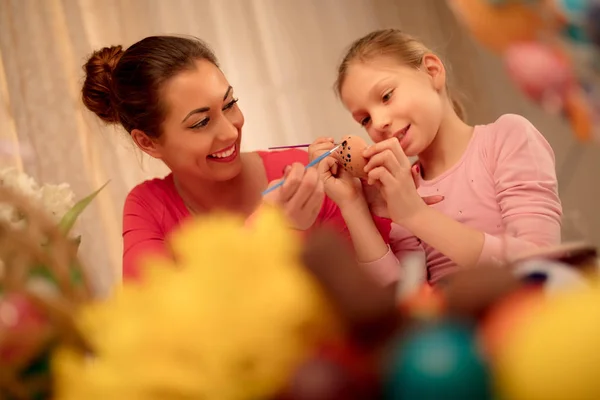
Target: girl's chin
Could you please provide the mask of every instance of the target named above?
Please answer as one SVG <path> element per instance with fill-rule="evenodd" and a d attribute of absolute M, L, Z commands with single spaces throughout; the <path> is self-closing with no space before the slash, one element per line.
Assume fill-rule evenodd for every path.
<path fill-rule="evenodd" d="M 409 147 L 409 148 L 404 150 L 406 156 L 410 158 L 413 157 L 417 157 L 419 153 L 414 151 Z"/>

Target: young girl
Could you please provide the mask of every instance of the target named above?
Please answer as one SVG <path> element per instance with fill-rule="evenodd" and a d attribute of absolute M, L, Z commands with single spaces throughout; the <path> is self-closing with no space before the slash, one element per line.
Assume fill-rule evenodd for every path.
<path fill-rule="evenodd" d="M 385 204 L 382 208 L 394 222 L 388 247 L 378 233 L 370 217 L 368 201 L 357 182 L 340 169 L 334 156 L 324 160 L 319 167 L 327 195 L 338 204 L 349 228 L 361 242 L 354 245 L 371 250 L 362 261 L 382 283 L 389 284 L 401 278 L 398 263 L 409 252 L 419 252 L 425 255 L 429 282 L 434 284 L 457 269 L 502 264 L 523 252 L 539 247 L 559 244 L 562 210 L 558 195 L 553 151 L 539 131 L 524 117 L 508 114 L 487 125 L 470 126 L 464 122 L 461 106 L 452 99 L 447 83 L 447 71 L 439 57 L 414 38 L 398 30 L 390 29 L 373 32 L 353 43 L 339 67 L 336 91 L 356 122 L 362 125 L 375 143 L 363 153 L 368 162 L 365 168 L 368 178 L 362 187 L 377 189 Z M 315 157 L 333 146 L 331 139 L 318 139 L 310 148 L 311 157 Z M 426 205 L 420 196 L 443 195 L 445 200 L 431 206 Z M 419 157 L 414 167 L 409 160 L 410 155 Z"/>

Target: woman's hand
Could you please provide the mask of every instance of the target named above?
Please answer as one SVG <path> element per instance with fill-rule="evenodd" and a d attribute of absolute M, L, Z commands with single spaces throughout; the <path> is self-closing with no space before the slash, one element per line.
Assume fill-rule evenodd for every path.
<path fill-rule="evenodd" d="M 365 201 L 362 192 L 361 182 L 339 165 L 339 160 L 333 155 L 325 158 L 318 164 L 317 168 L 320 178 L 324 185 L 325 194 L 333 201 L 337 204 L 340 209 L 352 206 L 357 201 Z M 335 147 L 334 139 L 330 138 L 319 138 L 309 146 L 308 150 L 311 161 Z"/>
<path fill-rule="evenodd" d="M 414 173 L 410 161 L 403 151 L 398 140 L 393 137 L 366 148 L 363 154 L 369 160 L 364 170 L 368 175 L 367 184 L 376 186 L 387 205 L 388 215 L 394 222 L 402 225 L 404 221 L 427 207 L 427 203 L 418 195 Z"/>
<path fill-rule="evenodd" d="M 295 163 L 286 168 L 283 178 L 285 181 L 282 186 L 269 193 L 262 198 L 267 203 L 276 205 L 282 209 L 294 228 L 300 230 L 305 230 L 310 228 L 314 223 L 320 211 L 325 197 L 323 184 L 316 169 L 311 167 L 307 169 L 300 163 Z M 269 188 L 276 184 L 281 180 L 277 180 L 270 183 Z"/>

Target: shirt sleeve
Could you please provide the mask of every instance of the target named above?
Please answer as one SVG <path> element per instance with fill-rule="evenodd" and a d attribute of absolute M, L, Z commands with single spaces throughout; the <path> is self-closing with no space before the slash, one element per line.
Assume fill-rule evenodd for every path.
<path fill-rule="evenodd" d="M 361 263 L 361 266 L 366 270 L 383 286 L 387 286 L 400 280 L 403 278 L 403 272 L 402 265 L 404 258 L 410 255 L 419 254 L 425 259 L 425 252 L 420 240 L 405 229 L 396 224 L 392 224 L 389 239 L 388 251 L 381 259 L 366 263 Z"/>
<path fill-rule="evenodd" d="M 123 216 L 123 281 L 139 279 L 140 273 L 140 257 L 161 256 L 169 256 L 165 243 L 165 235 L 155 216 L 151 213 L 150 208 L 141 198 L 134 193 L 130 193 L 125 202 Z"/>
<path fill-rule="evenodd" d="M 536 248 L 550 246 L 559 244 L 561 239 L 561 228 L 562 208 L 558 193 L 558 187 L 555 169 L 555 159 L 553 151 L 549 144 L 537 129 L 525 118 L 515 115 L 507 115 L 499 118 L 499 127 L 490 138 L 487 150 L 488 166 L 493 177 L 496 193 L 496 199 L 501 211 L 505 234 L 498 236 L 485 234 L 484 245 L 477 264 L 501 264 L 501 260 L 512 259 L 522 253 Z"/>

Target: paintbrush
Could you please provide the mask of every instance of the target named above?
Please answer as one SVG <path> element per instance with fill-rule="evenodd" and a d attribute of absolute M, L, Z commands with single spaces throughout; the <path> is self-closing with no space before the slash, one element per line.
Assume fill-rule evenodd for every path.
<path fill-rule="evenodd" d="M 306 165 L 305 169 L 307 169 L 318 164 L 319 162 L 334 152 L 339 149 L 339 148 L 344 143 L 340 143 L 330 150 L 315 159 L 308 164 Z M 283 179 L 275 185 L 265 190 L 262 194 L 263 196 L 278 188 L 284 184 L 285 180 Z"/>
<path fill-rule="evenodd" d="M 270 147 L 267 149 L 271 150 L 282 149 L 299 148 L 308 147 L 311 145 L 309 144 L 299 144 L 297 145 L 292 145 L 280 146 Z"/>
<path fill-rule="evenodd" d="M 306 144 L 302 144 L 292 145 L 279 146 L 271 147 L 267 148 L 270 150 L 284 149 L 299 148 L 305 148 L 310 146 L 312 144 L 310 143 Z M 337 145 L 340 143 L 335 143 L 333 144 Z"/>

